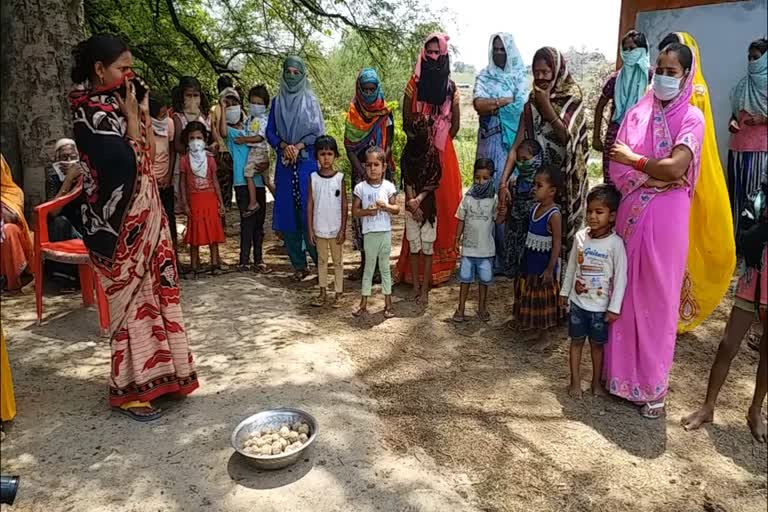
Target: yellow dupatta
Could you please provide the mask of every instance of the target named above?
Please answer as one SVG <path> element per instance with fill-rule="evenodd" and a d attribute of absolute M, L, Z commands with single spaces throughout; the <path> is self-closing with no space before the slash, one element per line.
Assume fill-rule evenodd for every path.
<path fill-rule="evenodd" d="M 690 102 L 703 112 L 705 123 L 704 139 L 702 145 L 700 170 L 691 205 L 689 228 L 689 249 L 686 272 L 681 292 L 680 313 L 678 332 L 688 332 L 705 320 L 720 303 L 730 284 L 736 262 L 735 239 L 727 187 L 719 156 L 707 84 L 704 79 L 698 45 L 692 36 L 684 32 L 678 32 L 682 42 L 694 52 L 697 64 L 693 83 L 695 88 Z"/>
<path fill-rule="evenodd" d="M 11 373 L 6 347 L 4 333 L 0 326 L 0 420 L 5 421 L 11 420 L 15 417 L 16 413 L 15 401 L 13 385 Z"/>

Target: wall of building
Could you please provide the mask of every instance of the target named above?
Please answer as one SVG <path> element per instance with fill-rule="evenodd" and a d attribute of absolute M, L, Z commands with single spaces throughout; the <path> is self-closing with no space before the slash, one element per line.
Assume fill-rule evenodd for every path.
<path fill-rule="evenodd" d="M 709 88 L 719 150 L 724 169 L 727 163 L 727 150 L 729 133 L 727 128 L 731 110 L 729 99 L 730 90 L 747 71 L 747 50 L 750 42 L 757 38 L 766 36 L 768 20 L 768 0 L 749 0 L 666 10 L 639 12 L 636 17 L 635 28 L 647 35 L 651 51 L 651 58 L 654 63 L 657 54 L 656 47 L 667 33 L 683 31 L 691 34 L 698 43 L 701 55 L 703 74 Z"/>

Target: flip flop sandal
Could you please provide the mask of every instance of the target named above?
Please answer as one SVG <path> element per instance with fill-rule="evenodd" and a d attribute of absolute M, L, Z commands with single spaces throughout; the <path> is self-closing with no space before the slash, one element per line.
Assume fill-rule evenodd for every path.
<path fill-rule="evenodd" d="M 310 273 L 306 270 L 301 270 L 303 271 L 299 271 L 295 272 L 292 276 L 292 279 L 297 282 L 300 282 L 304 280 L 309 274 Z"/>
<path fill-rule="evenodd" d="M 309 304 L 313 307 L 321 307 L 325 306 L 326 302 L 327 299 L 323 298 L 317 297 Z"/>
<path fill-rule="evenodd" d="M 237 266 L 237 271 L 240 272 L 246 272 L 250 271 L 250 269 L 249 265 L 245 264 L 241 264 Z"/>
<path fill-rule="evenodd" d="M 352 313 L 353 317 L 358 318 L 365 316 L 367 313 L 367 309 L 357 309 Z"/>
<path fill-rule="evenodd" d="M 213 267 L 210 272 L 212 276 L 219 276 L 223 274 L 224 274 L 224 272 L 222 268 L 218 267 Z"/>
<path fill-rule="evenodd" d="M 259 208 L 254 208 L 256 209 L 249 210 L 245 210 L 242 215 L 242 218 L 248 218 L 256 214 L 259 210 Z"/>
<path fill-rule="evenodd" d="M 490 313 L 487 312 L 483 313 L 478 312 L 477 315 L 478 319 L 483 322 L 487 322 L 489 321 L 491 317 Z"/>
<path fill-rule="evenodd" d="M 385 309 L 383 313 L 384 318 L 386 319 L 390 319 L 395 317 L 395 313 L 390 309 Z"/>
<path fill-rule="evenodd" d="M 762 336 L 757 334 L 753 332 L 749 334 L 747 345 L 752 350 L 759 352 L 760 348 L 760 341 Z"/>
<path fill-rule="evenodd" d="M 460 315 L 457 310 L 451 318 L 451 320 L 455 323 L 463 323 L 466 321 L 466 317 L 464 315 Z"/>
<path fill-rule="evenodd" d="M 643 417 L 650 420 L 657 420 L 665 415 L 665 402 L 659 402 L 654 404 L 648 403 L 644 404 L 640 409 L 639 413 Z M 658 413 L 653 415 L 653 411 L 659 410 L 660 408 L 662 410 Z"/>
<path fill-rule="evenodd" d="M 331 299 L 330 304 L 331 308 L 336 309 L 338 309 L 342 307 L 342 304 L 340 299 L 334 297 L 334 298 Z"/>
<path fill-rule="evenodd" d="M 112 407 L 113 411 L 115 411 L 127 416 L 132 419 L 138 422 L 149 422 L 154 421 L 158 419 L 162 416 L 162 411 L 158 409 L 152 408 L 153 412 L 147 415 L 141 415 L 134 412 L 130 409 L 123 409 L 119 407 Z"/>

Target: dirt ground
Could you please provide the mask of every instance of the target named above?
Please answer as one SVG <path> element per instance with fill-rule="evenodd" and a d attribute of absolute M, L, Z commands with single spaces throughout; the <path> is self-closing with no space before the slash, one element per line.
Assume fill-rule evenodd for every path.
<path fill-rule="evenodd" d="M 22 296 L 2 298 L 2 324 L 6 334 L 16 390 L 18 415 L 2 444 L 2 472 L 23 476 L 15 511 L 195 511 L 200 510 L 413 511 L 765 511 L 768 494 L 766 446 L 754 443 L 743 419 L 753 391 L 757 354 L 745 347 L 737 357 L 720 398 L 715 424 L 688 434 L 678 422 L 702 401 L 709 369 L 731 303 L 727 299 L 705 324 L 678 341 L 666 419 L 653 422 L 641 418 L 633 407 L 612 398 L 573 401 L 566 395 L 567 341 L 564 330 L 553 334 L 557 342 L 542 355 L 504 329 L 511 307 L 511 284 L 500 280 L 490 292 L 491 323 L 470 322 L 459 327 L 449 321 L 459 292 L 453 283 L 435 290 L 424 315 L 405 299 L 408 288 L 395 287 L 395 319 L 383 321 L 381 297 L 373 296 L 368 320 L 353 319 L 350 314 L 358 299 L 358 284 L 349 280 L 342 310 L 319 310 L 308 306 L 315 290 L 312 278 L 296 285 L 278 241 L 269 235 L 266 247 L 272 275 L 230 274 L 182 282 L 184 311 L 202 388 L 182 403 L 162 402 L 167 414 L 155 424 L 141 425 L 109 412 L 106 403 L 106 377 L 109 361 L 108 341 L 99 338 L 95 311 L 80 308 L 77 294 L 46 295 L 44 324 L 36 327 L 31 287 Z M 245 466 L 229 447 L 230 431 L 244 416 L 274 406 L 296 406 L 312 412 L 321 424 L 317 443 L 305 460 L 289 470 L 259 473 Z M 225 261 L 236 264 L 236 217 L 231 213 Z M 348 242 L 347 274 L 358 262 Z M 474 311 L 474 288 L 466 311 Z M 397 228 L 394 246 L 399 247 L 401 228 Z M 589 360 L 585 357 L 583 374 L 589 375 Z"/>

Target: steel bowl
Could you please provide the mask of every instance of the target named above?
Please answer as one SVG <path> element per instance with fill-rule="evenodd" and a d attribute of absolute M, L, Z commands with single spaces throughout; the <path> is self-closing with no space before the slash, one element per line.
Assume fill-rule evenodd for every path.
<path fill-rule="evenodd" d="M 306 452 L 313 443 L 318 433 L 319 428 L 316 419 L 308 413 L 298 409 L 290 408 L 279 408 L 260 412 L 245 419 L 237 425 L 231 435 L 231 443 L 233 448 L 253 466 L 260 469 L 272 470 L 284 468 L 297 462 Z M 253 433 L 268 428 L 276 429 L 285 423 L 293 424 L 299 421 L 306 423 L 309 427 L 309 436 L 307 442 L 298 450 L 292 452 L 275 455 L 257 455 L 245 453 L 241 448 L 246 439 Z"/>

